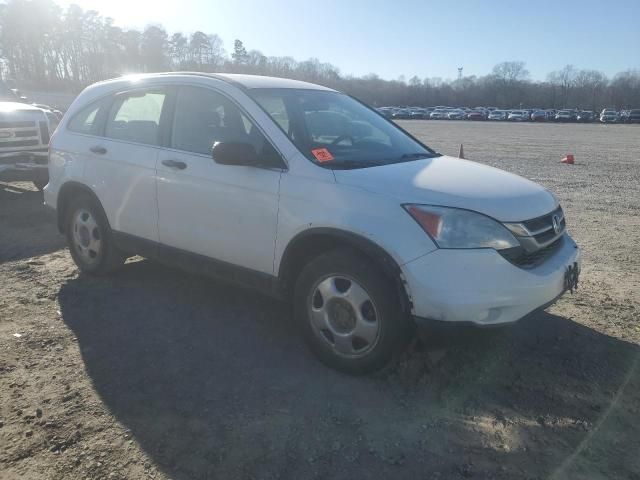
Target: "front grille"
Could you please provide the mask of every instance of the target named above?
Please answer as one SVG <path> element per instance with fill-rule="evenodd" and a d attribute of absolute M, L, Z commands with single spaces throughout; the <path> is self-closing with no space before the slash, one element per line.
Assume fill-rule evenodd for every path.
<path fill-rule="evenodd" d="M 0 128 L 16 128 L 35 127 L 35 122 L 33 121 L 0 121 Z"/>
<path fill-rule="evenodd" d="M 49 134 L 46 122 L 26 121 L 9 121 L 5 120 L 0 121 L 0 153 L 5 152 L 11 149 L 42 146 L 48 144 Z"/>
<path fill-rule="evenodd" d="M 16 147 L 20 147 L 37 146 L 41 143 L 37 139 L 35 140 L 10 141 L 2 142 L 0 144 L 0 149 Z"/>
<path fill-rule="evenodd" d="M 564 214 L 561 207 L 558 207 L 557 209 L 543 216 L 521 222 L 521 224 L 525 227 L 529 234 L 535 241 L 540 248 L 546 246 L 564 232 L 566 225 Z M 554 216 L 558 219 L 559 230 L 557 233 L 554 228 Z"/>
<path fill-rule="evenodd" d="M 559 207 L 551 213 L 533 219 L 522 222 L 523 225 L 532 233 L 553 228 L 553 215 L 558 215 L 562 220 L 562 224 L 564 224 L 564 215 L 561 207 Z"/>
<path fill-rule="evenodd" d="M 28 129 L 30 130 L 21 130 L 15 131 L 13 132 L 13 136 L 18 138 L 29 137 L 33 137 L 37 135 L 36 130 L 32 129 Z"/>
<path fill-rule="evenodd" d="M 553 229 L 553 226 L 552 228 L 541 233 L 537 235 L 534 235 L 534 237 L 539 244 L 545 244 L 549 241 L 553 239 L 557 235 Z M 561 230 L 564 230 L 564 228 L 561 221 Z"/>
<path fill-rule="evenodd" d="M 511 252 L 501 252 L 504 257 L 513 264 L 521 268 L 527 269 L 528 268 L 533 268 L 541 264 L 555 252 L 559 249 L 565 237 L 560 237 L 549 245 L 532 253 L 528 253 L 522 249 L 511 249 Z"/>
<path fill-rule="evenodd" d="M 517 247 L 502 251 L 501 254 L 512 263 L 523 268 L 530 268 L 543 262 L 561 244 L 566 228 L 566 223 L 562 209 L 559 207 L 550 213 L 531 219 L 519 222 L 508 222 L 504 224 L 515 236 L 520 245 Z"/>

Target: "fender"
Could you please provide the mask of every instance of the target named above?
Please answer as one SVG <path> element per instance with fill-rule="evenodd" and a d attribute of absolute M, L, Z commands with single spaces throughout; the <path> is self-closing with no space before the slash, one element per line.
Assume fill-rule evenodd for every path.
<path fill-rule="evenodd" d="M 94 191 L 85 184 L 72 180 L 63 184 L 60 188 L 57 197 L 57 203 L 56 207 L 57 217 L 57 226 L 59 233 L 64 234 L 66 214 L 66 207 L 69 201 L 72 197 L 72 192 L 75 191 L 83 191 L 81 192 L 87 194 L 92 198 L 102 211 L 104 217 L 108 224 L 108 219 L 105 213 L 100 200 Z"/>
<path fill-rule="evenodd" d="M 350 246 L 362 252 L 372 259 L 378 266 L 395 284 L 404 310 L 410 313 L 411 309 L 411 297 L 400 267 L 390 254 L 382 247 L 370 239 L 355 233 L 331 227 L 314 227 L 299 233 L 290 240 L 285 249 L 281 258 L 278 270 L 278 285 L 285 292 L 292 287 L 292 280 L 290 276 L 290 269 L 295 265 L 298 245 L 316 239 Z"/>

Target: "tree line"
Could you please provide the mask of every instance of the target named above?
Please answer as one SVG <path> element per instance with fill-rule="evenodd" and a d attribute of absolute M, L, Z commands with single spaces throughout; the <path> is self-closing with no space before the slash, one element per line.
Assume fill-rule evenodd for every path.
<path fill-rule="evenodd" d="M 609 78 L 600 71 L 579 69 L 571 65 L 550 73 L 544 81 L 532 81 L 523 61 L 508 61 L 497 64 L 489 74 L 482 76 L 467 76 L 451 80 L 412 77 L 407 82 L 402 76 L 395 80 L 385 80 L 374 74 L 358 77 L 341 74 L 337 67 L 314 58 L 302 61 L 280 56 L 266 56 L 260 50 L 246 48 L 241 40 L 235 40 L 231 53 L 226 51 L 222 39 L 216 34 L 197 31 L 187 35 L 181 32 L 169 33 L 160 25 L 149 25 L 143 31 L 121 28 L 95 11 L 86 11 L 74 4 L 63 10 L 51 0 L 11 0 L 0 6 L 0 74 L 3 81 L 17 87 L 76 92 L 88 84 L 129 73 L 180 70 L 261 74 L 298 79 L 321 84 L 344 91 L 374 105 L 399 105 L 432 106 L 438 105 L 515 107 L 530 106 L 545 108 L 578 108 L 596 110 L 606 107 L 625 108 L 640 107 L 640 70 L 627 70 Z"/>

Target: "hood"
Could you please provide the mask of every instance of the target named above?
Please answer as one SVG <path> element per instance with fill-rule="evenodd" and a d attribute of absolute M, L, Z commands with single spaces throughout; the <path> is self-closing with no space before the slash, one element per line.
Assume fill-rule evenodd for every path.
<path fill-rule="evenodd" d="M 23 103 L 15 102 L 0 102 L 0 113 L 10 113 L 18 111 L 41 112 L 41 109 L 32 105 Z"/>
<path fill-rule="evenodd" d="M 362 188 L 370 192 L 394 196 L 401 203 L 419 203 L 468 209 L 482 213 L 503 222 L 527 220 L 547 214 L 557 207 L 558 203 L 554 195 L 536 183 L 511 173 L 479 163 L 446 156 L 362 169 L 342 170 L 334 170 L 336 181 L 341 184 Z"/>

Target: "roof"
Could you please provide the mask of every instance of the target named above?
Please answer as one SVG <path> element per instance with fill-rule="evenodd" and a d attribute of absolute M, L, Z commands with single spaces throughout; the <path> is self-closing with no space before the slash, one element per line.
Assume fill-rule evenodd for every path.
<path fill-rule="evenodd" d="M 135 79 L 140 80 L 167 77 L 186 77 L 190 76 L 207 77 L 224 81 L 247 89 L 268 88 L 287 88 L 306 89 L 330 91 L 335 91 L 323 86 L 297 80 L 275 77 L 257 75 L 241 74 L 177 71 L 175 72 L 169 72 L 142 74 L 133 74 L 99 82 L 97 84 L 110 83 Z"/>
<path fill-rule="evenodd" d="M 244 87 L 249 89 L 260 88 L 287 88 L 308 89 L 332 91 L 332 89 L 326 87 L 311 83 L 290 79 L 276 77 L 242 74 L 234 74 L 220 73 L 211 75 L 217 78 L 223 79 L 240 84 Z"/>

